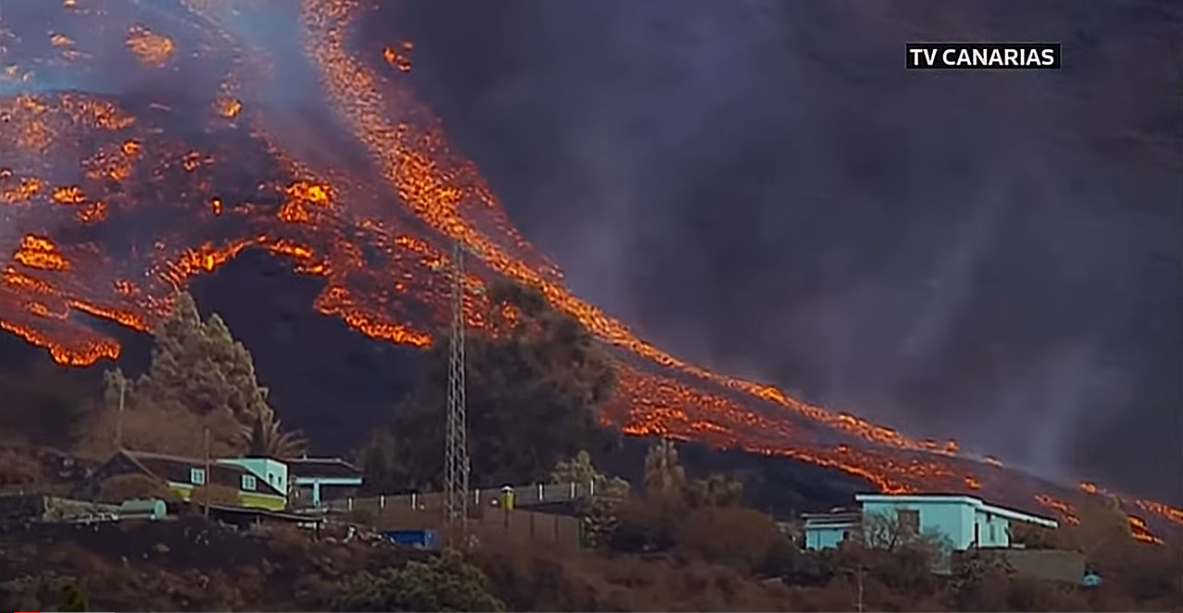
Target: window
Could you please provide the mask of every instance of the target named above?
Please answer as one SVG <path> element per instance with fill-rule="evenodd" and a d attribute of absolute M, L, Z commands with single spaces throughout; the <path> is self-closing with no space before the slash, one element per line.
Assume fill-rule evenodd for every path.
<path fill-rule="evenodd" d="M 997 531 L 996 533 L 997 526 L 991 517 L 988 524 L 988 533 L 990 542 L 993 544 L 997 542 Z"/>
<path fill-rule="evenodd" d="M 190 480 L 192 484 L 197 485 L 201 485 L 205 484 L 206 480 L 206 475 L 204 469 L 196 468 L 191 468 L 190 475 Z"/>
<path fill-rule="evenodd" d="M 919 534 L 920 530 L 920 522 L 919 511 L 914 509 L 898 509 L 897 514 L 900 530 L 906 534 L 913 535 Z"/>
<path fill-rule="evenodd" d="M 242 475 L 241 484 L 241 489 L 247 491 L 255 491 L 257 486 L 256 477 L 252 475 Z"/>

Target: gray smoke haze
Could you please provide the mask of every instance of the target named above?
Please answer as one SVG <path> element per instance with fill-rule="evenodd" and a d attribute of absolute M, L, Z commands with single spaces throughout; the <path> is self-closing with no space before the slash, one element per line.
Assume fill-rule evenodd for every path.
<path fill-rule="evenodd" d="M 673 352 L 725 371 L 777 383 L 812 400 L 895 425 L 914 435 L 959 438 L 964 446 L 1052 476 L 1083 476 L 1179 502 L 1183 338 L 1181 257 L 1180 126 L 1178 113 L 1180 14 L 1165 2 L 809 2 L 685 0 L 566 2 L 519 0 L 486 4 L 439 0 L 391 4 L 388 18 L 371 20 L 366 38 L 415 40 L 413 78 L 458 147 L 477 161 L 525 234 L 566 268 L 572 287 Z M 1065 69 L 1055 73 L 914 74 L 903 70 L 904 41 L 931 40 L 1062 40 Z"/>

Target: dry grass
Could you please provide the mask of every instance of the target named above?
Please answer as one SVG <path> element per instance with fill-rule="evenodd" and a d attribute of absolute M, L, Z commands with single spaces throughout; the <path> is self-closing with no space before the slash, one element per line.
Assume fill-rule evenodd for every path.
<path fill-rule="evenodd" d="M 768 611 L 789 610 L 790 592 L 781 586 L 752 580 L 737 570 L 680 556 L 668 555 L 641 556 L 633 555 L 607 556 L 588 551 L 557 550 L 540 543 L 527 544 L 513 538 L 484 543 L 476 559 L 511 610 L 531 611 L 580 610 L 637 611 Z"/>
<path fill-rule="evenodd" d="M 205 453 L 203 431 L 208 428 L 210 432 L 210 453 L 216 457 L 233 457 L 243 450 L 245 443 L 241 436 L 242 428 L 227 412 L 217 412 L 203 416 L 180 407 L 143 402 L 128 405 L 122 413 L 112 407 L 92 412 L 78 429 L 75 451 L 81 457 L 100 460 L 110 457 L 117 450 L 118 432 L 122 421 L 122 441 L 125 448 L 148 452 L 164 453 L 187 457 L 202 457 Z"/>

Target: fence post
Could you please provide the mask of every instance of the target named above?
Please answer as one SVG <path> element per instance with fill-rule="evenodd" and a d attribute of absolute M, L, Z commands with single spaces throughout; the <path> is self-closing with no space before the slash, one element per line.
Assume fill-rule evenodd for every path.
<path fill-rule="evenodd" d="M 418 496 L 417 492 L 412 492 L 410 497 L 410 501 L 412 510 L 418 510 L 417 498 Z"/>
<path fill-rule="evenodd" d="M 385 495 L 379 495 L 379 508 L 378 513 L 379 517 L 381 517 L 385 508 Z"/>
<path fill-rule="evenodd" d="M 589 495 L 588 493 L 589 498 L 594 498 L 595 494 L 595 480 L 593 479 L 589 481 L 589 489 L 588 487 Z"/>
<path fill-rule="evenodd" d="M 576 498 L 576 482 L 572 481 L 570 484 L 570 499 L 573 500 Z"/>
<path fill-rule="evenodd" d="M 537 483 L 537 500 L 539 503 L 543 502 L 544 496 L 544 485 L 541 483 Z"/>

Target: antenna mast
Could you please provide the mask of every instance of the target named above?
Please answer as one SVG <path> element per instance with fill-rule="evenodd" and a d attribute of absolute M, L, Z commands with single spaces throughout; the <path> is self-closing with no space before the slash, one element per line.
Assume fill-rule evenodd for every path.
<path fill-rule="evenodd" d="M 470 469 L 467 440 L 466 397 L 465 323 L 463 306 L 464 282 L 464 247 L 458 238 L 453 245 L 451 277 L 451 325 L 449 345 L 448 379 L 445 442 L 445 486 L 444 519 L 446 537 L 456 546 L 458 537 L 461 544 L 467 540 L 469 475 Z"/>

